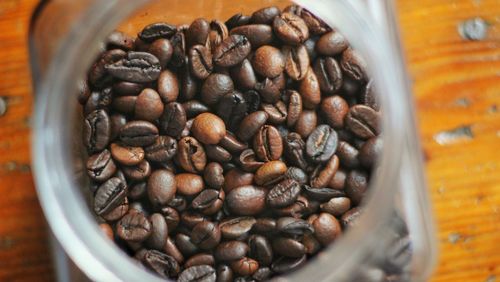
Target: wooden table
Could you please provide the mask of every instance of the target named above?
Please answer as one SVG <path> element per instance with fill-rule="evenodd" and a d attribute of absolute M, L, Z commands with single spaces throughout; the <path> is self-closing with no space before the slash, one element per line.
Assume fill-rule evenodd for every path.
<path fill-rule="evenodd" d="M 430 189 L 438 231 L 436 235 L 440 246 L 440 257 L 433 281 L 486 281 L 491 282 L 500 280 L 500 113 L 498 109 L 500 105 L 500 0 L 398 0 L 402 32 L 417 103 L 421 135 L 427 160 L 427 169 Z M 28 22 L 36 0 L 0 0 L 0 96 L 7 101 L 7 113 L 0 117 L 0 281 L 7 281 L 49 281 L 54 279 L 46 224 L 35 194 L 30 166 L 30 120 L 32 108 L 32 93 L 26 46 Z M 465 21 L 477 17 L 486 21 L 489 26 L 485 37 L 478 41 L 465 40 L 458 32 L 458 26 Z"/>

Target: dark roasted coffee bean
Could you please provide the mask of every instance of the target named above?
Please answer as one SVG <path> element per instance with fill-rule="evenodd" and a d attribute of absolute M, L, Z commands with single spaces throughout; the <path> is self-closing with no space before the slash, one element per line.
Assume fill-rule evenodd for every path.
<path fill-rule="evenodd" d="M 185 197 L 179 195 L 175 195 L 167 204 L 169 206 L 174 208 L 178 211 L 180 212 L 184 211 L 187 207 L 187 203 Z"/>
<path fill-rule="evenodd" d="M 217 282 L 233 282 L 233 273 L 232 269 L 228 266 L 224 264 L 219 264 L 218 268 L 217 269 Z"/>
<path fill-rule="evenodd" d="M 375 92 L 373 80 L 370 80 L 367 84 L 364 91 L 360 94 L 360 102 L 367 106 L 371 107 L 372 108 L 377 111 L 381 110 L 380 109 L 380 104 L 378 100 L 378 98 Z"/>
<path fill-rule="evenodd" d="M 89 157 L 86 164 L 87 172 L 91 179 L 98 182 L 103 182 L 109 179 L 116 171 L 116 166 L 113 160 L 109 151 L 105 150 L 101 152 L 93 155 Z"/>
<path fill-rule="evenodd" d="M 281 274 L 288 273 L 302 266 L 306 261 L 306 255 L 303 256 L 299 258 L 293 258 L 281 257 L 276 260 L 272 263 L 271 268 L 275 273 Z"/>
<path fill-rule="evenodd" d="M 308 53 L 310 62 L 312 62 L 316 59 L 318 55 L 316 50 L 315 47 L 317 42 L 319 38 L 317 37 L 311 37 L 302 44 L 305 46 Z"/>
<path fill-rule="evenodd" d="M 218 66 L 223 67 L 231 67 L 236 65 L 240 63 L 248 56 L 250 52 L 252 47 L 250 42 L 245 36 L 237 34 L 233 34 L 228 37 L 221 42 L 221 44 L 216 47 L 213 54 L 214 63 Z"/>
<path fill-rule="evenodd" d="M 186 125 L 187 119 L 186 113 L 184 109 L 180 103 L 172 102 L 166 105 L 163 113 L 160 118 L 160 124 L 161 132 L 172 137 L 176 138 L 180 137 L 182 131 Z"/>
<path fill-rule="evenodd" d="M 101 109 L 108 110 L 110 105 L 112 104 L 112 101 L 113 95 L 111 86 L 106 88 L 100 91 L 93 91 L 88 98 L 85 105 L 84 110 L 84 114 L 86 115 L 96 110 Z"/>
<path fill-rule="evenodd" d="M 214 20 L 210 23 L 210 27 L 211 29 L 209 35 L 209 46 L 211 47 L 212 51 L 213 53 L 217 47 L 222 44 L 223 41 L 229 36 L 229 32 L 225 24 L 222 22 L 218 20 Z"/>
<path fill-rule="evenodd" d="M 285 64 L 285 60 L 280 50 L 274 47 L 266 45 L 257 49 L 254 54 L 252 61 L 252 65 L 255 71 L 262 76 L 272 78 L 276 77 L 281 74 L 284 70 Z"/>
<path fill-rule="evenodd" d="M 177 151 L 177 143 L 175 139 L 169 136 L 159 136 L 152 145 L 149 146 L 144 149 L 145 153 L 145 157 L 150 161 L 157 162 L 167 162 L 173 158 Z"/>
<path fill-rule="evenodd" d="M 110 140 L 110 122 L 108 114 L 103 110 L 97 110 L 87 115 L 84 122 L 83 133 L 83 138 L 84 144 L 89 152 L 97 152 L 103 150 L 108 144 Z"/>
<path fill-rule="evenodd" d="M 173 52 L 172 57 L 170 63 L 170 65 L 177 68 L 181 67 L 186 63 L 187 57 L 186 46 L 186 42 L 184 32 L 179 31 L 173 35 L 171 39 L 171 43 L 173 47 Z"/>
<path fill-rule="evenodd" d="M 164 246 L 165 246 L 166 240 L 168 233 L 168 227 L 164 217 L 158 213 L 150 215 L 149 220 L 151 224 L 151 234 L 146 241 L 147 246 L 153 249 L 159 250 L 159 251 L 163 250 Z"/>
<path fill-rule="evenodd" d="M 338 137 L 336 132 L 330 126 L 326 125 L 320 125 L 308 136 L 306 144 L 306 152 L 308 156 L 312 161 L 317 162 L 325 162 L 330 159 L 337 149 L 338 143 Z"/>
<path fill-rule="evenodd" d="M 186 261 L 184 265 L 185 268 L 188 268 L 194 266 L 205 265 L 209 265 L 213 267 L 215 264 L 215 260 L 213 255 L 204 253 L 202 253 L 193 256 Z"/>
<path fill-rule="evenodd" d="M 336 129 L 344 128 L 344 119 L 347 114 L 349 110 L 349 106 L 343 98 L 339 96 L 332 96 L 326 98 L 322 100 L 321 105 L 321 109 L 322 113 L 325 118 L 327 123 L 332 127 Z"/>
<path fill-rule="evenodd" d="M 110 140 L 113 140 L 117 138 L 121 129 L 127 122 L 127 118 L 122 114 L 114 114 L 109 117 L 110 121 Z"/>
<path fill-rule="evenodd" d="M 304 220 L 291 217 L 283 217 L 278 219 L 276 223 L 276 230 L 285 235 L 290 236 L 301 236 L 306 234 L 310 234 L 314 232 L 314 230 L 310 223 Z"/>
<path fill-rule="evenodd" d="M 286 105 L 281 101 L 279 101 L 274 104 L 269 104 L 265 103 L 261 104 L 261 109 L 268 114 L 268 119 L 269 123 L 276 124 L 280 124 L 284 123 L 287 118 L 287 110 Z"/>
<path fill-rule="evenodd" d="M 256 281 L 267 281 L 271 276 L 273 274 L 270 268 L 268 267 L 261 267 L 252 275 L 252 279 L 253 279 Z"/>
<path fill-rule="evenodd" d="M 286 86 L 286 80 L 285 76 L 282 72 L 281 74 L 274 78 L 267 77 L 262 81 L 256 84 L 255 88 L 260 94 L 263 101 L 267 103 L 273 103 L 277 102 L 280 98 L 282 90 L 284 90 Z"/>
<path fill-rule="evenodd" d="M 349 111 L 345 118 L 345 123 L 348 129 L 357 136 L 363 139 L 368 139 L 377 136 L 380 132 L 380 117 L 378 112 L 369 107 L 362 105 L 354 105 Z"/>
<path fill-rule="evenodd" d="M 339 159 L 343 166 L 350 169 L 354 169 L 359 167 L 360 166 L 359 157 L 359 151 L 354 147 L 348 143 L 343 141 L 341 141 L 338 146 L 337 153 L 336 153 L 339 158 Z"/>
<path fill-rule="evenodd" d="M 313 255 L 319 252 L 321 248 L 321 245 L 317 239 L 311 234 L 305 234 L 302 240 L 302 244 L 304 245 L 306 252 L 306 254 L 311 255 Z"/>
<path fill-rule="evenodd" d="M 164 110 L 164 106 L 160 97 L 158 93 L 152 89 L 147 88 L 143 90 L 137 98 L 135 105 L 135 110 L 134 115 L 136 119 L 149 121 L 153 122 L 161 116 Z"/>
<path fill-rule="evenodd" d="M 205 45 L 207 42 L 210 30 L 210 25 L 208 21 L 206 19 L 202 18 L 198 18 L 193 21 L 189 27 L 186 32 L 186 42 L 188 47 L 190 47 L 196 45 Z"/>
<path fill-rule="evenodd" d="M 183 101 L 187 101 L 193 99 L 198 92 L 200 88 L 199 82 L 192 74 L 189 68 L 189 64 L 187 61 L 178 71 L 178 77 L 179 99 Z"/>
<path fill-rule="evenodd" d="M 183 211 L 181 215 L 181 223 L 185 226 L 190 229 L 194 228 L 197 224 L 208 220 L 209 219 L 205 216 L 199 213 L 191 211 Z"/>
<path fill-rule="evenodd" d="M 141 199 L 145 197 L 147 193 L 147 186 L 146 182 L 140 182 L 133 184 L 129 185 L 128 197 L 133 200 L 137 200 Z"/>
<path fill-rule="evenodd" d="M 150 53 L 157 57 L 160 63 L 161 69 L 165 69 L 169 63 L 172 57 L 173 53 L 173 47 L 170 41 L 166 39 L 161 38 L 156 40 L 149 46 L 148 51 Z"/>
<path fill-rule="evenodd" d="M 103 53 L 97 61 L 91 67 L 88 75 L 90 84 L 96 88 L 101 89 L 107 85 L 111 84 L 113 78 L 109 74 L 106 69 L 106 65 L 112 64 L 119 61 L 124 58 L 128 54 L 124 51 L 119 49 L 113 49 Z"/>
<path fill-rule="evenodd" d="M 149 82 L 156 80 L 160 74 L 161 68 L 159 60 L 153 55 L 149 53 L 143 52 L 137 52 L 129 51 L 126 57 L 112 64 L 105 65 L 105 68 L 109 74 L 116 78 L 127 81 L 134 82 L 142 83 Z"/>
<path fill-rule="evenodd" d="M 249 276 L 256 272 L 259 267 L 259 263 L 256 261 L 250 258 L 244 257 L 231 263 L 231 267 L 235 273 L 240 275 L 243 276 Z"/>
<path fill-rule="evenodd" d="M 247 141 L 251 138 L 257 133 L 261 126 L 262 126 L 266 123 L 268 118 L 268 114 L 263 111 L 257 111 L 245 117 L 242 121 L 240 127 L 237 132 L 237 135 L 240 140 Z"/>
<path fill-rule="evenodd" d="M 265 161 L 277 160 L 280 159 L 283 152 L 283 144 L 282 139 L 278 131 L 275 127 L 267 125 L 262 126 L 254 137 L 253 146 L 256 155 L 260 160 Z"/>
<path fill-rule="evenodd" d="M 236 27 L 248 24 L 250 22 L 251 18 L 250 16 L 244 15 L 240 13 L 237 13 L 228 19 L 225 23 L 225 24 L 229 30 L 230 28 L 230 30 Z"/>
<path fill-rule="evenodd" d="M 233 91 L 223 96 L 220 100 L 217 107 L 217 115 L 223 120 L 227 127 L 231 130 L 237 129 L 240 123 L 247 114 L 247 104 L 242 94 L 236 91 Z"/>
<path fill-rule="evenodd" d="M 155 250 L 149 250 L 144 254 L 143 263 L 144 265 L 156 273 L 163 278 L 172 278 L 177 276 L 180 272 L 180 267 L 178 263 L 174 258 L 159 251 Z"/>
<path fill-rule="evenodd" d="M 327 31 L 331 29 L 326 25 L 327 24 L 318 18 L 306 9 L 301 9 L 300 14 L 299 16 L 303 19 L 312 35 L 320 35 L 326 33 Z"/>
<path fill-rule="evenodd" d="M 238 187 L 252 184 L 254 176 L 254 174 L 252 173 L 242 171 L 237 168 L 235 168 L 230 170 L 225 174 L 224 178 L 224 187 L 223 187 L 226 193 L 228 193 L 235 188 Z"/>
<path fill-rule="evenodd" d="M 193 118 L 202 113 L 208 112 L 210 110 L 209 109 L 206 105 L 201 102 L 197 100 L 191 100 L 182 104 L 183 107 L 186 113 L 186 115 L 188 119 Z"/>
<path fill-rule="evenodd" d="M 158 136 L 158 130 L 155 125 L 149 122 L 145 121 L 131 121 L 126 124 L 120 131 L 120 139 L 126 144 L 130 146 L 135 146 L 139 147 L 146 146 L 153 144 Z"/>
<path fill-rule="evenodd" d="M 144 150 L 140 147 L 134 147 L 121 145 L 116 143 L 112 143 L 110 147 L 113 158 L 115 160 L 119 163 L 126 166 L 132 166 L 137 165 L 143 161 L 145 155 Z"/>
<path fill-rule="evenodd" d="M 368 187 L 368 178 L 365 172 L 354 170 L 347 174 L 345 191 L 347 195 L 351 200 L 354 205 L 358 205 L 361 201 Z"/>
<path fill-rule="evenodd" d="M 228 219 L 221 222 L 220 226 L 222 237 L 227 240 L 238 240 L 246 238 L 249 234 L 250 231 L 256 222 L 255 218 L 251 217 L 235 217 L 237 218 Z"/>
<path fill-rule="evenodd" d="M 205 168 L 203 177 L 208 186 L 215 189 L 219 189 L 223 187 L 225 181 L 223 173 L 223 168 L 221 164 L 214 162 L 212 162 L 207 164 L 206 168 Z"/>
<path fill-rule="evenodd" d="M 306 254 L 306 250 L 303 244 L 298 241 L 291 238 L 290 238 L 279 237 L 272 240 L 272 246 L 275 253 L 282 256 L 294 258 L 299 258 Z"/>
<path fill-rule="evenodd" d="M 224 261 L 229 261 L 238 260 L 242 258 L 246 255 L 249 250 L 249 246 L 245 243 L 240 241 L 229 241 L 221 243 L 217 246 L 215 250 L 214 255 L 217 260 Z"/>
<path fill-rule="evenodd" d="M 344 170 L 340 169 L 339 169 L 332 178 L 329 183 L 328 186 L 329 187 L 336 190 L 343 190 L 345 186 L 346 173 Z"/>
<path fill-rule="evenodd" d="M 172 200 L 176 192 L 176 187 L 175 178 L 173 173 L 167 170 L 155 170 L 151 175 L 148 180 L 147 185 L 148 195 L 150 200 L 153 205 L 158 206 L 166 205 L 170 200 Z"/>
<path fill-rule="evenodd" d="M 196 174 L 192 173 L 181 173 L 175 175 L 175 179 L 176 189 L 177 193 L 187 196 L 191 196 L 196 195 L 204 189 L 204 185 L 202 177 Z"/>
<path fill-rule="evenodd" d="M 178 80 L 174 73 L 168 70 L 163 70 L 158 79 L 158 92 L 162 100 L 166 104 L 176 101 L 179 94 L 179 85 Z"/>
<path fill-rule="evenodd" d="M 169 233 L 173 233 L 173 232 L 177 227 L 180 221 L 180 217 L 178 212 L 175 208 L 167 206 L 166 207 L 162 207 L 161 212 L 164 216 L 167 224 Z"/>
<path fill-rule="evenodd" d="M 106 39 L 107 49 L 113 49 L 117 48 L 126 51 L 132 50 L 134 46 L 135 40 L 134 38 L 122 32 L 118 31 L 113 31 Z"/>
<path fill-rule="evenodd" d="M 205 79 L 212 73 L 213 69 L 212 55 L 209 49 L 202 45 L 195 45 L 190 49 L 189 54 L 189 61 L 192 73 L 196 77 L 200 79 Z"/>
<path fill-rule="evenodd" d="M 187 235 L 182 233 L 178 233 L 175 240 L 175 244 L 184 257 L 189 257 L 193 255 L 199 251 L 198 247 L 192 242 L 191 238 Z"/>
<path fill-rule="evenodd" d="M 247 107 L 248 113 L 252 113 L 257 111 L 260 107 L 261 103 L 261 98 L 258 92 L 254 90 L 249 90 L 243 94 L 243 96 L 247 104 Z"/>
<path fill-rule="evenodd" d="M 136 83 L 124 81 L 120 81 L 113 84 L 112 90 L 113 88 L 113 94 L 121 96 L 134 96 L 139 94 L 145 87 L 145 85 L 143 84 Z"/>
<path fill-rule="evenodd" d="M 127 188 L 126 183 L 116 177 L 114 177 L 107 180 L 107 181 L 100 185 L 95 194 L 94 199 L 94 210 L 97 215 L 102 215 L 107 213 L 111 211 L 121 204 L 126 196 L 127 192 Z"/>
<path fill-rule="evenodd" d="M 269 6 L 271 7 L 266 7 L 258 10 L 253 13 L 250 21 L 255 24 L 271 24 L 273 20 L 276 16 L 279 16 L 281 12 L 279 8 L 275 6 Z"/>
<path fill-rule="evenodd" d="M 275 220 L 271 218 L 259 218 L 255 223 L 252 228 L 252 232 L 261 234 L 266 235 L 272 234 L 275 233 L 276 229 L 276 220 Z"/>
<path fill-rule="evenodd" d="M 206 155 L 202 145 L 195 139 L 191 137 L 183 137 L 178 143 L 178 152 L 176 156 L 177 163 L 185 170 L 192 173 L 198 173 L 204 170 L 207 162 Z"/>
<path fill-rule="evenodd" d="M 330 199 L 328 202 L 321 204 L 320 209 L 324 212 L 326 212 L 331 214 L 336 217 L 339 217 L 350 209 L 351 203 L 350 199 L 346 197 L 338 197 Z"/>
<path fill-rule="evenodd" d="M 339 159 L 335 154 L 326 164 L 322 165 L 321 164 L 316 167 L 312 173 L 310 182 L 311 186 L 315 188 L 319 188 L 326 187 L 338 169 L 339 165 Z"/>
<path fill-rule="evenodd" d="M 383 147 L 383 142 L 381 138 L 379 137 L 373 137 L 365 142 L 359 151 L 359 159 L 361 163 L 364 167 L 369 169 L 373 167 L 376 162 L 378 157 L 381 156 L 382 151 Z"/>
<path fill-rule="evenodd" d="M 191 240 L 202 249 L 209 250 L 213 248 L 219 244 L 221 239 L 221 233 L 218 224 L 213 223 L 209 221 L 204 221 L 197 224 L 193 229 L 191 236 Z"/>
<path fill-rule="evenodd" d="M 282 40 L 284 43 L 292 45 L 298 45 L 306 41 L 309 37 L 309 31 L 307 26 L 303 19 L 300 18 L 300 17 L 290 13 L 284 13 L 280 16 L 274 18 L 273 23 L 273 27 L 274 31 L 278 38 Z"/>
<path fill-rule="evenodd" d="M 341 197 L 345 197 L 345 193 L 339 190 L 336 190 L 332 188 L 316 188 L 305 185 L 304 188 L 306 194 L 310 199 L 322 202 L 326 202 L 332 198 Z"/>
<path fill-rule="evenodd" d="M 247 144 L 242 142 L 238 140 L 234 134 L 228 131 L 227 130 L 226 134 L 219 144 L 221 146 L 225 149 L 232 153 L 238 153 L 248 148 Z"/>
<path fill-rule="evenodd" d="M 178 282 L 215 282 L 216 280 L 216 272 L 214 268 L 208 265 L 200 265 L 196 266 L 193 266 L 186 269 L 179 275 Z"/>
<path fill-rule="evenodd" d="M 294 80 L 300 80 L 304 79 L 307 73 L 310 63 L 309 56 L 306 49 L 304 45 L 300 45 L 296 47 L 289 46 L 285 46 L 282 50 L 284 55 L 285 61 L 285 69 L 288 76 Z"/>
<path fill-rule="evenodd" d="M 176 26 L 167 23 L 161 22 L 157 23 L 154 23 L 147 26 L 138 34 L 138 37 L 142 40 L 148 42 L 152 42 L 157 39 L 162 38 L 169 38 L 174 35 L 177 31 L 177 30 Z"/>
<path fill-rule="evenodd" d="M 285 179 L 273 187 L 269 192 L 266 199 L 267 205 L 274 208 L 278 208 L 285 207 L 290 205 L 296 201 L 301 191 L 301 187 L 299 183 L 294 180 L 290 179 Z"/>
<path fill-rule="evenodd" d="M 133 115 L 135 111 L 135 109 L 137 98 L 136 96 L 120 96 L 114 98 L 111 105 L 112 109 L 120 113 L 122 113 L 128 115 Z"/>
<path fill-rule="evenodd" d="M 314 235 L 319 242 L 324 246 L 325 246 L 332 242 L 340 236 L 342 232 L 340 224 L 336 218 L 332 215 L 328 213 L 320 213 L 318 217 L 311 223 L 315 231 Z"/>
<path fill-rule="evenodd" d="M 117 223 L 116 230 L 118 237 L 126 241 L 141 242 L 145 240 L 150 236 L 151 232 L 151 224 L 142 212 L 129 212 Z"/>
<path fill-rule="evenodd" d="M 182 264 L 184 261 L 184 257 L 180 251 L 175 244 L 175 242 L 168 236 L 165 240 L 164 252 L 168 255 L 172 257 L 180 264 Z"/>
<path fill-rule="evenodd" d="M 251 24 L 249 25 L 245 25 L 234 28 L 230 32 L 231 35 L 236 34 L 242 35 L 246 37 L 249 41 L 254 49 L 258 48 L 262 46 L 271 44 L 274 40 L 274 34 L 271 26 L 264 24 Z"/>
<path fill-rule="evenodd" d="M 301 185 L 303 185 L 307 183 L 308 181 L 308 176 L 305 171 L 297 167 L 288 167 L 287 171 L 285 176 L 286 176 L 287 179 L 292 179 L 299 183 Z"/>
<path fill-rule="evenodd" d="M 219 211 L 222 207 L 225 197 L 225 192 L 222 190 L 209 189 L 205 189 L 197 196 L 192 201 L 191 205 L 194 210 L 200 210 L 203 214 L 210 215 L 214 214 Z"/>
<path fill-rule="evenodd" d="M 281 216 L 300 218 L 304 217 L 305 215 L 310 213 L 310 206 L 309 202 L 306 197 L 300 196 L 299 196 L 296 202 L 289 206 L 279 209 L 275 209 L 274 212 L 276 215 Z"/>
<path fill-rule="evenodd" d="M 265 206 L 265 201 L 267 192 L 264 188 L 256 186 L 249 185 L 235 188 L 228 193 L 226 200 L 227 205 L 231 212 L 237 215 L 254 215 L 258 214 L 264 210 Z"/>
<path fill-rule="evenodd" d="M 341 67 L 344 72 L 353 79 L 357 81 L 367 81 L 367 68 L 366 63 L 359 53 L 348 47 L 342 54 L 341 63 Z"/>
<path fill-rule="evenodd" d="M 287 170 L 287 167 L 285 163 L 281 161 L 270 161 L 263 164 L 256 172 L 254 180 L 257 185 L 261 185 L 265 186 L 272 185 L 277 183 L 284 178 L 284 176 Z"/>
<path fill-rule="evenodd" d="M 217 144 L 225 136 L 226 132 L 225 124 L 222 119 L 215 115 L 210 113 L 202 113 L 195 118 L 191 130 L 194 137 L 201 142 L 205 144 Z"/>
<path fill-rule="evenodd" d="M 321 91 L 327 94 L 332 94 L 340 90 L 343 81 L 342 72 L 339 65 L 336 60 L 332 57 L 320 57 L 315 61 L 313 69 L 317 77 L 320 87 Z"/>
<path fill-rule="evenodd" d="M 245 59 L 241 63 L 230 69 L 230 73 L 232 78 L 240 90 L 249 90 L 254 88 L 257 82 L 257 79 L 253 68 L 249 60 Z"/>
<path fill-rule="evenodd" d="M 337 55 L 341 53 L 348 48 L 349 45 L 344 36 L 337 31 L 333 30 L 321 36 L 316 44 L 316 51 L 320 54 L 326 56 L 333 56 Z"/>
<path fill-rule="evenodd" d="M 204 82 L 201 91 L 201 98 L 204 103 L 210 106 L 216 104 L 224 95 L 233 91 L 234 87 L 233 81 L 231 79 L 228 75 L 222 74 L 214 73 L 207 78 Z"/>
<path fill-rule="evenodd" d="M 303 138 L 307 138 L 316 127 L 317 125 L 317 115 L 315 111 L 309 110 L 305 110 L 300 113 L 300 114 L 298 119 L 295 125 L 295 131 Z"/>
<path fill-rule="evenodd" d="M 304 79 L 300 81 L 299 86 L 299 92 L 302 96 L 303 104 L 306 109 L 314 109 L 321 101 L 321 92 L 318 80 L 316 75 L 310 66 Z"/>
<path fill-rule="evenodd" d="M 300 135 L 296 133 L 289 133 L 284 140 L 284 147 L 285 157 L 290 164 L 298 167 L 304 170 L 306 169 L 308 165 L 305 156 L 306 145 Z"/>
<path fill-rule="evenodd" d="M 207 157 L 209 160 L 221 163 L 226 163 L 232 160 L 232 154 L 222 147 L 217 145 L 205 145 L 205 149 Z"/>
<path fill-rule="evenodd" d="M 249 256 L 257 261 L 262 266 L 267 266 L 271 264 L 273 259 L 273 249 L 270 243 L 266 237 L 258 235 L 251 235 L 248 240 L 249 252 Z"/>
<path fill-rule="evenodd" d="M 141 181 L 145 179 L 150 176 L 151 172 L 151 167 L 149 163 L 145 159 L 138 164 L 133 166 L 123 166 L 122 169 L 123 172 L 127 178 L 128 179 L 135 181 Z"/>

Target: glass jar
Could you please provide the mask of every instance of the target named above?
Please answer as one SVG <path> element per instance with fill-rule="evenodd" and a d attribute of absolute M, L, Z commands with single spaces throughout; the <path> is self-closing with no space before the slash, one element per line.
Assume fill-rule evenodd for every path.
<path fill-rule="evenodd" d="M 89 197 L 85 175 L 84 154 L 82 149 L 80 112 L 75 93 L 91 64 L 102 47 L 105 37 L 116 28 L 130 34 L 136 34 L 144 25 L 162 20 L 174 24 L 189 23 L 197 17 L 225 20 L 237 12 L 248 13 L 273 4 L 282 8 L 292 3 L 281 0 L 226 1 L 222 0 L 167 0 L 163 1 L 91 0 L 69 1 L 43 1 L 36 10 L 32 20 L 30 36 L 30 48 L 33 77 L 36 93 L 34 125 L 33 157 L 38 194 L 46 217 L 55 236 L 69 256 L 90 279 L 101 281 L 159 281 L 158 277 L 140 267 L 104 236 L 87 205 Z M 436 249 L 433 238 L 433 223 L 430 211 L 418 134 L 415 122 L 413 102 L 399 39 L 396 16 L 392 1 L 368 0 L 298 0 L 297 3 L 306 8 L 346 36 L 352 46 L 364 56 L 378 93 L 383 113 L 383 127 L 384 149 L 370 183 L 369 195 L 363 206 L 364 211 L 355 225 L 325 251 L 299 270 L 286 276 L 290 281 L 423 281 L 429 277 L 436 258 Z M 385 273 L 400 273 L 386 277 Z"/>

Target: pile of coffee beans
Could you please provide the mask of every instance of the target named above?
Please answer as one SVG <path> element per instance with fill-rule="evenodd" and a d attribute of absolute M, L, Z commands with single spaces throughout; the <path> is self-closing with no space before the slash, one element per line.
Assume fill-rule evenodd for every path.
<path fill-rule="evenodd" d="M 161 277 L 187 281 L 260 281 L 295 270 L 339 237 L 346 228 L 355 224 L 361 210 L 359 206 L 367 190 L 371 172 L 382 146 L 379 107 L 363 60 L 341 34 L 301 7 L 293 5 L 281 10 L 276 7 L 263 8 L 250 15 L 236 14 L 225 22 L 200 18 L 187 25 L 178 26 L 162 22 L 147 25 L 135 38 L 120 32 L 111 33 L 107 41 L 106 48 L 90 69 L 88 79 L 79 96 L 84 115 L 83 141 L 90 155 L 85 166 L 92 181 L 93 208 L 106 234 L 128 253 Z"/>

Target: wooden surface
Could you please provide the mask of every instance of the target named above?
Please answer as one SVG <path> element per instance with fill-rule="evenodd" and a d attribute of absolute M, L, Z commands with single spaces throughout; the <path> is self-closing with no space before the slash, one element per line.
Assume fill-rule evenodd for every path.
<path fill-rule="evenodd" d="M 404 42 L 417 101 L 418 117 L 427 165 L 429 184 L 438 230 L 437 237 L 440 247 L 440 258 L 432 281 L 500 281 L 500 32 L 500 0 L 399 0 L 399 10 Z M 28 21 L 36 0 L 0 0 L 0 97 L 7 99 L 8 107 L 6 114 L 0 118 L 0 281 L 50 281 L 54 279 L 46 227 L 36 196 L 30 170 L 30 121 L 32 102 L 26 45 Z M 458 27 L 461 22 L 476 17 L 484 19 L 490 25 L 485 39 L 478 41 L 467 41 L 458 34 Z"/>

